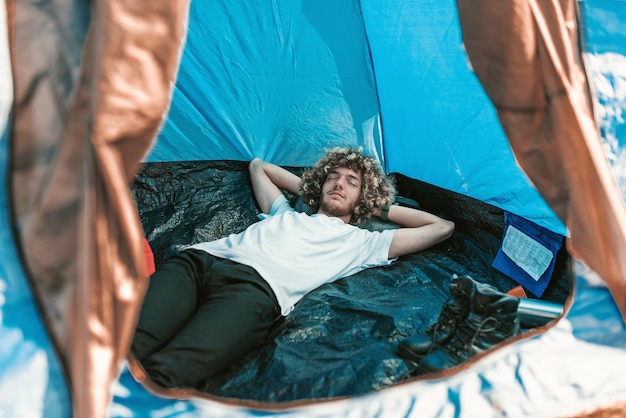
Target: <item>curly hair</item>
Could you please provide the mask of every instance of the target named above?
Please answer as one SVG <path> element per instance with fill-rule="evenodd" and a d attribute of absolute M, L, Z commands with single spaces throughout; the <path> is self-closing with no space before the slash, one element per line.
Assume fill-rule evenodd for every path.
<path fill-rule="evenodd" d="M 351 169 L 361 173 L 363 178 L 360 195 L 353 212 L 350 223 L 356 224 L 371 217 L 374 211 L 382 208 L 387 204 L 392 202 L 396 193 L 395 186 L 391 180 L 384 172 L 380 164 L 372 157 L 363 154 L 362 149 L 335 147 L 327 151 L 325 156 L 314 165 L 303 173 L 300 185 L 300 194 L 304 202 L 315 212 L 319 209 L 322 187 L 330 171 L 336 168 L 342 167 Z"/>

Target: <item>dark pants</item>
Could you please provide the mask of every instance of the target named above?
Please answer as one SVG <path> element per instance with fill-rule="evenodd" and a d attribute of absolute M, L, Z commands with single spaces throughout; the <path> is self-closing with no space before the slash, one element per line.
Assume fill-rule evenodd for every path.
<path fill-rule="evenodd" d="M 253 268 L 213 256 L 203 251 L 191 249 L 182 252 L 168 260 L 151 276 L 149 287 L 144 300 L 131 350 L 153 380 L 164 387 L 198 387 L 207 379 L 232 364 L 261 343 L 266 336 L 270 327 L 280 314 L 280 309 L 272 290 Z"/>

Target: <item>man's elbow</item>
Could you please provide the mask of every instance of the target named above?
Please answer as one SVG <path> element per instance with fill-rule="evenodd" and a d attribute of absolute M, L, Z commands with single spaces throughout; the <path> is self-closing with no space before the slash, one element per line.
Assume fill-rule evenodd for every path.
<path fill-rule="evenodd" d="M 455 228 L 455 223 L 452 221 L 442 219 L 441 226 L 441 239 L 442 241 L 451 237 L 454 232 Z"/>

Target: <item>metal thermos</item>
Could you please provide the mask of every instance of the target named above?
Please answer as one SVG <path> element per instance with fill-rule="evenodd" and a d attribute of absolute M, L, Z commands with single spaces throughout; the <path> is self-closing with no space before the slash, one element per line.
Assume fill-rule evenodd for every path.
<path fill-rule="evenodd" d="M 556 318 L 560 316 L 563 310 L 563 306 L 559 304 L 551 302 L 536 299 L 524 298 L 519 298 L 520 302 L 518 308 L 518 315 L 520 322 L 520 326 L 523 328 L 530 328 L 544 325 Z"/>

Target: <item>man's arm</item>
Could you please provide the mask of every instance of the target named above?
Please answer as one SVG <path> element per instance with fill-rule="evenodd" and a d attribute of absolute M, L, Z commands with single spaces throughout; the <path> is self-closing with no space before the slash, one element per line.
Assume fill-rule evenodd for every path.
<path fill-rule="evenodd" d="M 300 178 L 296 175 L 281 167 L 264 161 L 258 158 L 254 158 L 249 164 L 249 170 L 253 191 L 257 202 L 262 212 L 269 214 L 272 204 L 281 193 L 283 189 L 295 194 L 299 193 Z"/>
<path fill-rule="evenodd" d="M 453 232 L 455 227 L 454 223 L 427 212 L 416 209 L 395 205 L 392 205 L 389 210 L 388 217 L 389 220 L 401 226 L 401 228 L 395 230 L 388 257 L 393 258 L 422 250 L 432 246 L 450 237 Z"/>

